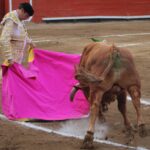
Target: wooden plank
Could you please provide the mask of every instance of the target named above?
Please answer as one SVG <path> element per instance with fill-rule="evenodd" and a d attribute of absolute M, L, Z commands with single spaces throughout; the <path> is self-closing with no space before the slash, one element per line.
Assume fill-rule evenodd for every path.
<path fill-rule="evenodd" d="M 0 21 L 1 21 L 5 13 L 5 0 L 0 0 Z"/>

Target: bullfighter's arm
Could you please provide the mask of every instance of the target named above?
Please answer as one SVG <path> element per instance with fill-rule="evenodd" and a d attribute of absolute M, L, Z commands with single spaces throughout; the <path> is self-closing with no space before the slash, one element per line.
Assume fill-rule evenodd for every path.
<path fill-rule="evenodd" d="M 11 60 L 13 59 L 13 57 L 11 45 L 11 38 L 13 33 L 13 29 L 14 23 L 11 19 L 7 19 L 9 20 L 6 20 L 5 24 L 4 24 L 0 39 L 1 49 L 4 56 L 4 59 Z"/>

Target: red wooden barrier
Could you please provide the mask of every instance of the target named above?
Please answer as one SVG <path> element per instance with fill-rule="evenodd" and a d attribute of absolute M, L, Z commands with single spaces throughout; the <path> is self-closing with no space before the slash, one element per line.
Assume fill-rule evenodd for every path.
<path fill-rule="evenodd" d="M 47 17 L 51 18 L 54 17 L 68 17 L 87 16 L 114 16 L 140 16 L 145 15 L 150 16 L 150 0 L 32 0 L 33 6 L 35 10 L 35 14 L 33 18 L 33 21 L 37 22 L 41 21 L 43 17 Z M 0 16 L 1 18 L 4 13 L 4 12 L 8 12 L 9 8 L 9 0 L 5 0 L 0 0 Z M 16 9 L 17 8 L 19 3 L 23 1 L 21 0 L 12 0 L 12 9 Z M 4 1 L 5 1 L 5 10 L 3 10 L 4 6 Z M 24 0 L 24 1 L 28 2 L 31 0 Z"/>
<path fill-rule="evenodd" d="M 5 13 L 5 0 L 0 0 L 0 22 L 3 17 Z"/>

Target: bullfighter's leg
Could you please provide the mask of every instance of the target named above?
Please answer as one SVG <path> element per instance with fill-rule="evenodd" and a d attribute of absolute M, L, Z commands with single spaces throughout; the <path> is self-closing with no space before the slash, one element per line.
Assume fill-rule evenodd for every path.
<path fill-rule="evenodd" d="M 98 115 L 100 102 L 103 94 L 103 92 L 99 91 L 95 92 L 97 91 L 90 91 L 90 95 L 89 99 L 91 103 L 90 114 L 89 125 L 88 130 L 85 136 L 82 147 L 80 148 L 85 149 L 93 148 L 94 131 L 95 125 L 96 120 Z"/>
<path fill-rule="evenodd" d="M 144 124 L 141 112 L 141 108 L 140 97 L 141 97 L 140 90 L 137 86 L 133 86 L 129 87 L 128 91 L 132 99 L 133 104 L 135 108 L 137 115 L 137 123 L 139 130 L 139 135 L 142 136 L 142 137 L 148 135 L 146 133 L 145 126 L 145 122 Z"/>

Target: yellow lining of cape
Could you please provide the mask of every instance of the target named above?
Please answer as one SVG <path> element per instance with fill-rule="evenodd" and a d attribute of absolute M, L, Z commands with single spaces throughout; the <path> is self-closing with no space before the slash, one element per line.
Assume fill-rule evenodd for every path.
<path fill-rule="evenodd" d="M 8 66 L 10 65 L 8 61 L 9 60 L 4 60 L 3 65 Z"/>
<path fill-rule="evenodd" d="M 20 118 L 22 119 L 16 119 L 15 121 L 25 122 L 30 121 L 33 119 L 24 118 Z"/>
<path fill-rule="evenodd" d="M 34 50 L 31 48 L 29 49 L 28 62 L 33 62 L 34 58 Z"/>
<path fill-rule="evenodd" d="M 28 62 L 33 62 L 34 58 L 34 51 L 31 47 L 31 49 L 29 49 Z M 10 65 L 8 61 L 9 60 L 4 60 L 3 65 L 8 66 Z"/>

